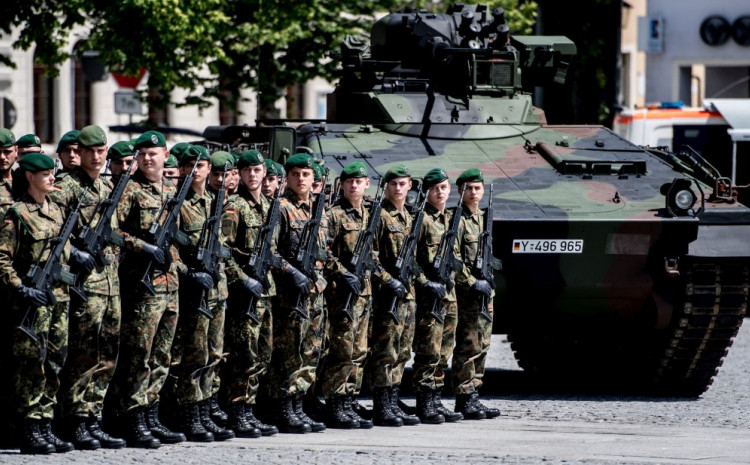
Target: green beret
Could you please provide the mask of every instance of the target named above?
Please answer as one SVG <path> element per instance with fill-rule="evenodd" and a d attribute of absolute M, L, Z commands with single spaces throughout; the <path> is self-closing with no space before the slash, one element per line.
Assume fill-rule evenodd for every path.
<path fill-rule="evenodd" d="M 81 129 L 78 140 L 79 145 L 82 147 L 90 147 L 107 145 L 107 140 L 106 135 L 101 127 L 94 125 L 90 125 Z"/>
<path fill-rule="evenodd" d="M 179 166 L 179 163 L 177 159 L 174 155 L 169 155 L 164 165 L 165 168 L 175 168 Z"/>
<path fill-rule="evenodd" d="M 51 170 L 55 168 L 54 160 L 50 157 L 40 152 L 27 153 L 18 163 L 19 163 L 20 168 L 33 173 L 46 170 Z"/>
<path fill-rule="evenodd" d="M 384 182 L 387 183 L 394 179 L 399 178 L 407 177 L 412 178 L 409 169 L 404 165 L 396 165 L 387 171 L 384 177 Z"/>
<path fill-rule="evenodd" d="M 241 154 L 237 163 L 237 168 L 242 169 L 246 167 L 253 166 L 264 165 L 264 158 L 260 152 L 256 150 L 246 150 Z"/>
<path fill-rule="evenodd" d="M 234 167 L 232 168 L 236 168 L 240 157 L 238 153 L 234 152 L 233 152 L 231 153 L 230 154 L 234 161 Z"/>
<path fill-rule="evenodd" d="M 23 148 L 28 147 L 41 147 L 41 141 L 39 137 L 34 134 L 27 134 L 17 139 L 16 145 Z"/>
<path fill-rule="evenodd" d="M 342 171 L 340 177 L 341 182 L 351 178 L 360 178 L 368 176 L 368 172 L 367 168 L 363 162 L 359 161 L 355 161 L 345 166 Z"/>
<path fill-rule="evenodd" d="M 298 168 L 313 169 L 313 158 L 309 154 L 301 153 L 297 153 L 288 158 L 285 163 L 284 166 L 285 171 L 288 172 L 294 168 Z"/>
<path fill-rule="evenodd" d="M 463 184 L 467 182 L 483 182 L 483 175 L 479 169 L 474 168 L 465 171 L 459 175 L 456 181 L 456 184 L 459 185 Z"/>
<path fill-rule="evenodd" d="M 438 168 L 434 168 L 425 175 L 423 179 L 423 189 L 427 190 L 435 185 L 440 183 L 448 179 L 447 173 L 442 169 Z"/>
<path fill-rule="evenodd" d="M 134 146 L 134 150 L 139 150 L 143 148 L 162 147 L 166 147 L 166 140 L 163 134 L 157 131 L 150 130 L 144 133 L 136 139 Z"/>
<path fill-rule="evenodd" d="M 185 142 L 179 142 L 173 146 L 169 150 L 170 155 L 174 155 L 178 160 L 180 160 L 183 154 L 190 145 L 189 143 Z"/>
<path fill-rule="evenodd" d="M 267 172 L 266 176 L 280 176 L 278 177 L 284 176 L 283 167 L 279 164 L 268 158 L 264 159 L 264 163 L 266 167 Z"/>
<path fill-rule="evenodd" d="M 119 141 L 109 147 L 108 152 L 107 159 L 112 160 L 121 160 L 127 157 L 130 157 L 135 155 L 133 146 L 130 141 Z"/>
<path fill-rule="evenodd" d="M 320 164 L 318 163 L 314 163 L 313 165 L 314 177 L 314 182 L 319 182 L 321 181 L 323 177 L 325 172 L 325 168 Z"/>
<path fill-rule="evenodd" d="M 213 171 L 224 171 L 227 163 L 229 163 L 229 167 L 226 169 L 231 169 L 235 166 L 234 158 L 231 154 L 225 151 L 217 151 L 210 155 L 210 163 Z"/>
<path fill-rule="evenodd" d="M 12 132 L 8 129 L 4 128 L 0 128 L 0 147 L 7 148 L 15 145 L 16 143 L 15 137 Z"/>
<path fill-rule="evenodd" d="M 206 160 L 210 160 L 210 156 L 206 148 L 202 146 L 196 145 L 189 145 L 188 148 L 183 151 L 181 156 L 178 161 L 180 166 L 186 165 L 188 162 L 195 161 Z M 170 158 L 174 157 L 174 155 L 170 154 Z"/>
<path fill-rule="evenodd" d="M 79 142 L 78 138 L 80 134 L 78 130 L 72 130 L 65 133 L 61 138 L 58 143 L 56 153 L 60 154 L 62 150 L 72 145 L 77 145 Z"/>

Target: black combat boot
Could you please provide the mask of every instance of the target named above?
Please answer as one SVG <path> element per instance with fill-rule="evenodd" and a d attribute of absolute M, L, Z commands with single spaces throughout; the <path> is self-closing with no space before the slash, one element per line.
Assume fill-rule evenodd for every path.
<path fill-rule="evenodd" d="M 479 395 L 478 391 L 474 391 L 471 395 L 471 401 L 474 406 L 479 409 L 485 412 L 486 418 L 491 419 L 500 416 L 500 410 L 496 408 L 487 407 L 479 401 Z"/>
<path fill-rule="evenodd" d="M 301 397 L 295 396 L 293 399 L 293 404 L 295 415 L 302 421 L 309 424 L 312 432 L 320 432 L 325 431 L 326 427 L 324 423 L 315 421 L 304 412 L 303 407 L 303 401 Z"/>
<path fill-rule="evenodd" d="M 70 432 L 69 439 L 71 439 L 76 450 L 96 450 L 101 448 L 101 443 L 91 435 L 86 425 L 86 419 L 78 416 L 73 416 L 70 420 Z"/>
<path fill-rule="evenodd" d="M 441 395 L 441 389 L 437 389 L 433 391 L 433 403 L 435 410 L 439 413 L 444 416 L 446 422 L 457 422 L 463 419 L 463 414 L 456 412 L 452 412 L 448 409 L 442 404 Z"/>
<path fill-rule="evenodd" d="M 123 448 L 127 445 L 125 439 L 113 437 L 101 429 L 100 421 L 96 418 L 88 418 L 86 421 L 86 426 L 91 436 L 99 441 L 102 448 L 109 449 L 118 449 Z"/>
<path fill-rule="evenodd" d="M 228 421 L 228 417 L 227 413 L 222 410 L 219 404 L 217 399 L 217 395 L 215 394 L 208 399 L 210 415 L 215 424 L 219 426 L 226 427 Z"/>
<path fill-rule="evenodd" d="M 20 450 L 21 454 L 49 454 L 55 452 L 55 448 L 53 444 L 48 443 L 41 433 L 40 428 L 40 421 L 33 419 L 24 419 L 22 426 L 22 433 L 20 439 Z"/>
<path fill-rule="evenodd" d="M 74 450 L 74 445 L 70 442 L 63 441 L 58 437 L 54 433 L 52 429 L 51 422 L 49 419 L 43 419 L 40 424 L 40 432 L 42 436 L 48 443 L 54 446 L 55 452 L 60 453 L 70 452 L 70 451 Z"/>
<path fill-rule="evenodd" d="M 417 414 L 421 421 L 426 424 L 441 424 L 445 422 L 445 417 L 436 411 L 433 404 L 433 391 L 429 390 L 417 391 L 416 404 Z"/>
<path fill-rule="evenodd" d="M 276 426 L 264 423 L 257 418 L 254 414 L 252 405 L 245 405 L 245 416 L 249 424 L 256 428 L 260 430 L 263 436 L 271 436 L 277 434 L 279 431 Z"/>
<path fill-rule="evenodd" d="M 311 425 L 300 419 L 296 414 L 294 410 L 294 398 L 287 396 L 280 399 L 276 414 L 278 430 L 282 433 L 302 434 L 307 433 L 312 431 Z"/>
<path fill-rule="evenodd" d="M 245 403 L 241 401 L 230 403 L 228 415 L 228 427 L 234 431 L 236 437 L 243 438 L 259 438 L 262 434 L 260 430 L 248 422 L 245 411 Z"/>
<path fill-rule="evenodd" d="M 216 441 L 224 441 L 235 438 L 234 432 L 230 429 L 226 429 L 218 425 L 214 422 L 210 412 L 211 412 L 211 404 L 209 399 L 199 403 L 200 421 L 205 429 L 207 431 L 211 433 Z"/>
<path fill-rule="evenodd" d="M 460 412 L 466 420 L 479 420 L 487 418 L 487 417 L 484 411 L 476 407 L 471 401 L 471 394 L 456 394 L 455 412 Z"/>
<path fill-rule="evenodd" d="M 360 421 L 352 417 L 350 413 L 346 409 L 346 400 L 343 396 L 331 397 L 333 398 L 326 399 L 326 425 L 331 428 L 338 429 L 356 429 L 360 427 Z"/>
<path fill-rule="evenodd" d="M 187 440 L 193 442 L 213 442 L 214 438 L 213 434 L 205 429 L 201 421 L 198 402 L 181 405 L 181 414 L 180 428 L 185 435 Z"/>
<path fill-rule="evenodd" d="M 359 429 L 370 429 L 374 426 L 372 420 L 362 417 L 359 412 L 360 412 L 371 417 L 371 411 L 360 405 L 357 400 L 350 395 L 347 395 L 344 400 L 344 409 L 347 415 L 353 419 L 359 422 Z"/>
<path fill-rule="evenodd" d="M 390 401 L 391 409 L 394 414 L 400 418 L 405 426 L 417 425 L 421 423 L 420 419 L 415 415 L 410 415 L 405 412 L 400 408 L 399 403 L 399 386 L 392 386 L 390 389 Z"/>
<path fill-rule="evenodd" d="M 373 396 L 373 423 L 378 426 L 397 427 L 403 426 L 403 420 L 392 411 L 389 396 L 390 388 L 386 387 L 381 388 L 375 388 Z"/>
<path fill-rule="evenodd" d="M 186 436 L 181 433 L 171 431 L 162 424 L 159 419 L 159 404 L 157 401 L 153 406 L 147 407 L 146 418 L 146 423 L 153 436 L 158 439 L 161 443 L 168 444 L 174 444 L 186 441 Z"/>
<path fill-rule="evenodd" d="M 127 413 L 128 429 L 126 439 L 128 447 L 135 448 L 155 449 L 161 447 L 161 442 L 151 434 L 145 419 L 146 414 L 143 407 L 138 407 Z"/>

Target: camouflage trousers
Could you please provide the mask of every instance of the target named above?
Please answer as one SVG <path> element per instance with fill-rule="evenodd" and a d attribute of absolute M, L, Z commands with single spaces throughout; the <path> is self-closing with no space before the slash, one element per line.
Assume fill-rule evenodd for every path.
<path fill-rule="evenodd" d="M 329 320 L 329 348 L 323 366 L 321 374 L 322 382 L 322 391 L 325 398 L 329 398 L 348 395 L 355 395 L 358 391 L 357 386 L 361 387 L 363 374 L 363 368 L 367 357 L 368 327 L 371 308 L 371 296 L 359 296 L 352 300 L 351 309 L 354 318 L 353 322 L 344 312 L 345 297 L 337 293 L 328 298 Z"/>
<path fill-rule="evenodd" d="M 296 311 L 286 305 L 287 300 L 277 297 L 274 301 L 273 342 L 272 358 L 268 378 L 268 395 L 274 399 L 304 395 L 310 383 L 302 377 L 304 366 L 303 353 L 303 342 L 310 330 L 311 320 L 304 318 Z M 312 308 L 311 301 L 317 294 L 305 296 L 304 305 L 310 315 Z"/>
<path fill-rule="evenodd" d="M 470 394 L 481 387 L 485 368 L 485 361 L 490 345 L 492 329 L 492 323 L 480 315 L 481 307 L 481 299 L 476 296 L 463 295 L 459 294 L 459 300 L 463 303 L 458 312 L 458 319 L 456 333 L 456 346 L 453 352 L 451 375 L 456 394 Z M 489 314 L 493 315 L 492 297 L 487 299 Z"/>
<path fill-rule="evenodd" d="M 445 372 L 455 344 L 455 337 L 457 321 L 457 303 L 443 299 L 439 301 L 439 310 L 444 317 L 443 324 L 429 314 L 434 300 L 418 295 L 414 340 L 413 344 L 414 358 L 413 371 L 414 369 L 413 382 L 415 391 L 421 391 L 441 389 L 444 385 Z"/>
<path fill-rule="evenodd" d="M 309 325 L 307 330 L 302 339 L 302 366 L 297 383 L 302 393 L 306 392 L 316 383 L 316 372 L 322 357 L 327 331 L 327 312 L 325 302 L 325 296 L 321 293 L 311 294 L 312 304 L 309 310 Z"/>
<path fill-rule="evenodd" d="M 252 319 L 247 316 L 247 299 L 235 299 L 230 293 L 226 322 L 226 362 L 222 372 L 224 383 L 222 387 L 222 397 L 226 398 L 228 403 L 241 402 L 250 405 L 255 404 L 260 382 L 267 371 L 270 363 L 273 344 L 273 318 L 270 298 L 264 297 L 257 300 L 256 309 L 259 323 L 255 323 Z"/>
<path fill-rule="evenodd" d="M 371 319 L 370 358 L 368 364 L 370 379 L 373 389 L 400 385 L 405 365 L 411 357 L 411 351 L 415 327 L 415 313 L 416 305 L 414 300 L 399 300 L 395 310 L 399 321 L 397 325 L 389 314 L 392 298 L 375 298 L 373 312 Z"/>
<path fill-rule="evenodd" d="M 224 342 L 225 301 L 212 297 L 206 304 L 213 316 L 212 320 L 197 310 L 200 298 L 200 294 L 187 292 L 180 287 L 180 315 L 172 348 L 170 375 L 174 377 L 174 398 L 179 405 L 200 402 L 209 398 L 212 394 L 215 373 L 222 358 Z"/>
<path fill-rule="evenodd" d="M 144 291 L 140 291 L 123 300 L 120 356 L 115 377 L 121 411 L 126 412 L 136 408 L 153 406 L 159 399 L 159 394 L 167 378 L 171 361 L 171 350 L 178 318 L 178 292 L 157 293 L 153 296 Z"/>
<path fill-rule="evenodd" d="M 112 296 L 89 293 L 85 302 L 72 295 L 71 299 L 69 333 L 69 352 L 62 376 L 62 388 L 60 392 L 60 399 L 63 415 L 102 418 L 104 399 L 115 371 L 118 357 L 121 317 L 120 294 Z"/>
<path fill-rule="evenodd" d="M 50 307 L 40 307 L 31 312 L 31 322 L 29 326 L 39 341 L 32 340 L 26 333 L 16 329 L 13 334 L 12 351 L 14 362 L 13 384 L 16 409 L 20 418 L 37 419 L 52 419 L 57 401 L 57 393 L 60 386 L 60 375 L 66 359 L 68 342 L 68 320 L 69 302 L 65 301 Z M 25 309 L 16 308 L 16 314 L 20 317 Z"/>

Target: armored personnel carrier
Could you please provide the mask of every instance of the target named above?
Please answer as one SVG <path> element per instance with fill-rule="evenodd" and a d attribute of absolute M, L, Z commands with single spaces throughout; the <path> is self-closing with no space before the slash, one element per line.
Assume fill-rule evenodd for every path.
<path fill-rule="evenodd" d="M 327 121 L 259 127 L 209 127 L 204 135 L 209 143 L 259 147 L 277 160 L 306 146 L 335 173 L 350 161 L 363 160 L 381 175 L 394 164 L 405 163 L 417 177 L 434 167 L 444 168 L 453 180 L 467 168 L 480 167 L 494 191 L 494 253 L 502 262 L 502 271 L 497 272 L 494 329 L 507 335 L 520 366 L 544 382 L 643 389 L 670 395 L 698 396 L 708 388 L 744 318 L 748 299 L 748 266 L 750 262 L 750 210 L 736 201 L 732 184 L 691 150 L 678 153 L 635 146 L 602 126 L 548 125 L 524 87 L 563 81 L 576 46 L 564 36 L 512 36 L 500 8 L 458 4 L 442 15 L 413 10 L 389 14 L 374 23 L 369 40 L 346 37 L 339 53 L 343 74 L 328 102 Z"/>

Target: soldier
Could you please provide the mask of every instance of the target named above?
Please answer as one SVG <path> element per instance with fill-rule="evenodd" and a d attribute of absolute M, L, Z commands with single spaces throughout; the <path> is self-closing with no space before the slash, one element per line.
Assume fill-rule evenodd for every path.
<path fill-rule="evenodd" d="M 18 148 L 19 158 L 22 158 L 25 154 L 30 153 L 42 153 L 42 148 L 41 141 L 39 137 L 33 134 L 26 134 L 18 139 L 16 144 Z"/>
<path fill-rule="evenodd" d="M 131 179 L 118 206 L 118 220 L 125 244 L 120 277 L 128 297 L 122 303 L 121 351 L 116 374 L 120 415 L 125 417 L 128 426 L 126 436 L 129 447 L 158 448 L 162 443 L 175 443 L 185 441 L 185 435 L 168 430 L 159 420 L 159 393 L 166 379 L 171 360 L 170 353 L 178 316 L 178 271 L 187 272 L 174 247 L 169 247 L 170 257 L 166 257 L 163 251 L 147 241 L 152 240 L 149 230 L 152 223 L 164 219 L 156 217 L 162 205 L 175 195 L 176 186 L 162 175 L 168 155 L 164 135 L 155 131 L 148 131 L 137 138 L 134 148 L 137 152 L 138 169 Z M 140 282 L 148 262 L 152 264 L 154 296 Z M 161 271 L 159 264 L 170 263 L 167 271 Z"/>
<path fill-rule="evenodd" d="M 456 346 L 453 351 L 452 370 L 453 384 L 456 396 L 455 411 L 463 414 L 464 418 L 471 419 L 496 418 L 500 413 L 498 409 L 486 407 L 479 400 L 478 390 L 482 385 L 486 355 L 489 349 L 492 327 L 492 322 L 480 314 L 483 303 L 487 306 L 488 313 L 492 317 L 494 291 L 488 281 L 476 278 L 470 273 L 478 254 L 483 253 L 478 248 L 478 241 L 483 229 L 484 221 L 493 221 L 492 217 L 484 218 L 484 212 L 479 208 L 484 192 L 483 176 L 479 169 L 470 169 L 462 173 L 456 180 L 459 191 L 463 191 L 463 208 L 461 222 L 460 250 L 463 266 L 456 271 L 456 290 L 457 298 L 462 304 L 458 311 L 458 317 L 456 333 Z"/>
<path fill-rule="evenodd" d="M 223 349 L 226 290 L 224 273 L 218 270 L 214 271 L 220 278 L 216 283 L 210 274 L 201 272 L 181 276 L 179 291 L 180 313 L 175 340 L 172 350 L 173 363 L 171 371 L 175 378 L 174 394 L 180 410 L 181 420 L 180 428 L 189 441 L 199 442 L 224 441 L 235 437 L 234 433 L 215 424 L 211 418 L 209 398 L 212 394 L 213 380 Z M 198 247 L 205 246 L 211 225 L 207 221 L 212 218 L 214 197 L 206 188 L 206 181 L 210 171 L 208 151 L 203 147 L 190 145 L 180 155 L 180 171 L 183 176 L 189 175 L 194 168 L 192 184 L 180 211 L 180 229 L 186 236 L 186 243 L 178 246 L 181 259 L 188 265 L 199 267 Z"/>
<path fill-rule="evenodd" d="M 167 160 L 164 165 L 164 177 L 169 178 L 177 178 L 180 173 L 178 160 L 175 155 L 169 154 Z"/>
<path fill-rule="evenodd" d="M 10 130 L 4 128 L 0 128 L 0 216 L 4 216 L 7 210 L 13 202 L 12 182 L 13 176 L 12 170 L 17 158 L 17 150 L 15 138 L 13 134 Z"/>
<path fill-rule="evenodd" d="M 413 285 L 409 282 L 400 296 L 390 286 L 380 286 L 374 294 L 371 322 L 372 332 L 370 345 L 371 349 L 371 356 L 368 364 L 373 394 L 373 420 L 376 426 L 385 426 L 415 425 L 420 423 L 419 417 L 408 415 L 398 407 L 398 391 L 402 378 L 405 364 L 411 357 L 411 348 L 414 335 L 415 308 Z M 411 176 L 405 165 L 397 165 L 387 171 L 384 177 L 385 186 L 385 197 L 376 236 L 380 264 L 393 276 L 396 274 L 396 263 L 406 238 L 410 233 L 413 219 L 405 207 L 407 195 L 412 186 Z M 397 323 L 389 313 L 395 300 Z"/>
<path fill-rule="evenodd" d="M 98 265 L 90 254 L 71 245 L 71 261 L 75 266 L 75 270 L 87 276 L 82 287 L 85 296 L 71 295 L 68 362 L 63 371 L 62 379 L 61 410 L 68 426 L 68 435 L 77 449 L 92 450 L 102 447 L 112 449 L 125 448 L 125 441 L 111 436 L 101 429 L 101 423 L 104 399 L 116 366 L 119 349 L 119 335 L 121 315 L 117 253 L 117 248 L 109 244 L 104 251 L 106 262 Z M 70 210 L 80 201 L 81 205 L 78 230 L 85 225 L 94 229 L 101 218 L 103 210 L 96 208 L 110 196 L 113 186 L 100 175 L 107 153 L 107 140 L 104 132 L 100 127 L 91 125 L 82 129 L 75 144 L 80 150 L 80 166 L 56 182 L 57 189 L 49 197 L 64 209 Z M 117 231 L 117 219 L 114 215 L 110 219 L 112 230 Z"/>
<path fill-rule="evenodd" d="M 60 372 L 64 364 L 67 351 L 69 298 L 67 285 L 61 282 L 54 283 L 51 294 L 27 285 L 23 281 L 32 266 L 47 261 L 53 247 L 50 240 L 59 236 L 64 222 L 64 211 L 47 197 L 54 188 L 54 161 L 43 153 L 26 155 L 19 163 L 20 176 L 15 179 L 18 201 L 9 208 L 0 229 L 0 282 L 9 292 L 11 313 L 16 319 L 13 325 L 23 325 L 29 333 L 16 328 L 12 337 L 12 351 L 14 366 L 11 376 L 20 428 L 21 454 L 44 454 L 73 450 L 73 444 L 61 440 L 53 433 L 51 424 L 54 414 Z M 70 247 L 66 244 L 59 264 L 66 265 Z"/>
<path fill-rule="evenodd" d="M 444 284 L 429 280 L 424 271 L 431 268 L 442 237 L 450 226 L 451 215 L 446 209 L 446 203 L 450 194 L 450 182 L 444 170 L 436 168 L 429 171 L 424 177 L 423 186 L 427 193 L 424 221 L 417 247 L 417 263 L 422 270 L 417 279 L 417 304 L 416 325 L 413 346 L 414 355 L 413 374 L 414 389 L 417 395 L 417 414 L 423 423 L 434 424 L 459 421 L 463 415 L 452 412 L 442 405 L 440 392 L 444 384 L 444 368 L 455 343 L 455 333 L 457 317 L 457 308 L 455 288 L 446 289 Z M 437 299 L 437 310 L 443 317 L 443 322 L 432 316 L 430 312 Z"/>
<path fill-rule="evenodd" d="M 169 154 L 177 159 L 178 165 L 181 160 L 182 156 L 185 152 L 191 145 L 191 144 L 184 142 L 177 143 L 169 149 Z"/>
<path fill-rule="evenodd" d="M 226 183 L 229 183 L 229 171 L 234 170 L 235 164 L 234 158 L 229 152 L 223 151 L 215 151 L 210 157 L 211 171 L 208 178 L 208 184 L 211 191 L 215 193 L 221 187 L 222 181 L 226 176 Z M 229 163 L 229 170 L 225 173 L 224 169 L 227 163 Z M 228 199 L 229 195 L 227 190 L 226 196 Z M 225 189 L 227 187 L 225 183 Z"/>
<path fill-rule="evenodd" d="M 121 174 L 127 172 L 130 164 L 134 162 L 135 154 L 133 144 L 128 141 L 119 141 L 109 147 L 107 155 L 107 159 L 109 160 L 109 170 L 112 176 L 111 180 L 113 185 L 116 185 Z"/>
<path fill-rule="evenodd" d="M 264 162 L 266 169 L 266 175 L 263 180 L 261 188 L 262 194 L 269 198 L 274 198 L 277 194 L 281 179 L 285 174 L 282 165 L 279 164 L 270 159 L 266 158 Z"/>
<path fill-rule="evenodd" d="M 56 180 L 58 180 L 72 171 L 81 164 L 79 153 L 79 146 L 78 144 L 79 130 L 71 130 L 64 134 L 58 143 L 56 152 L 63 168 L 56 173 Z"/>

